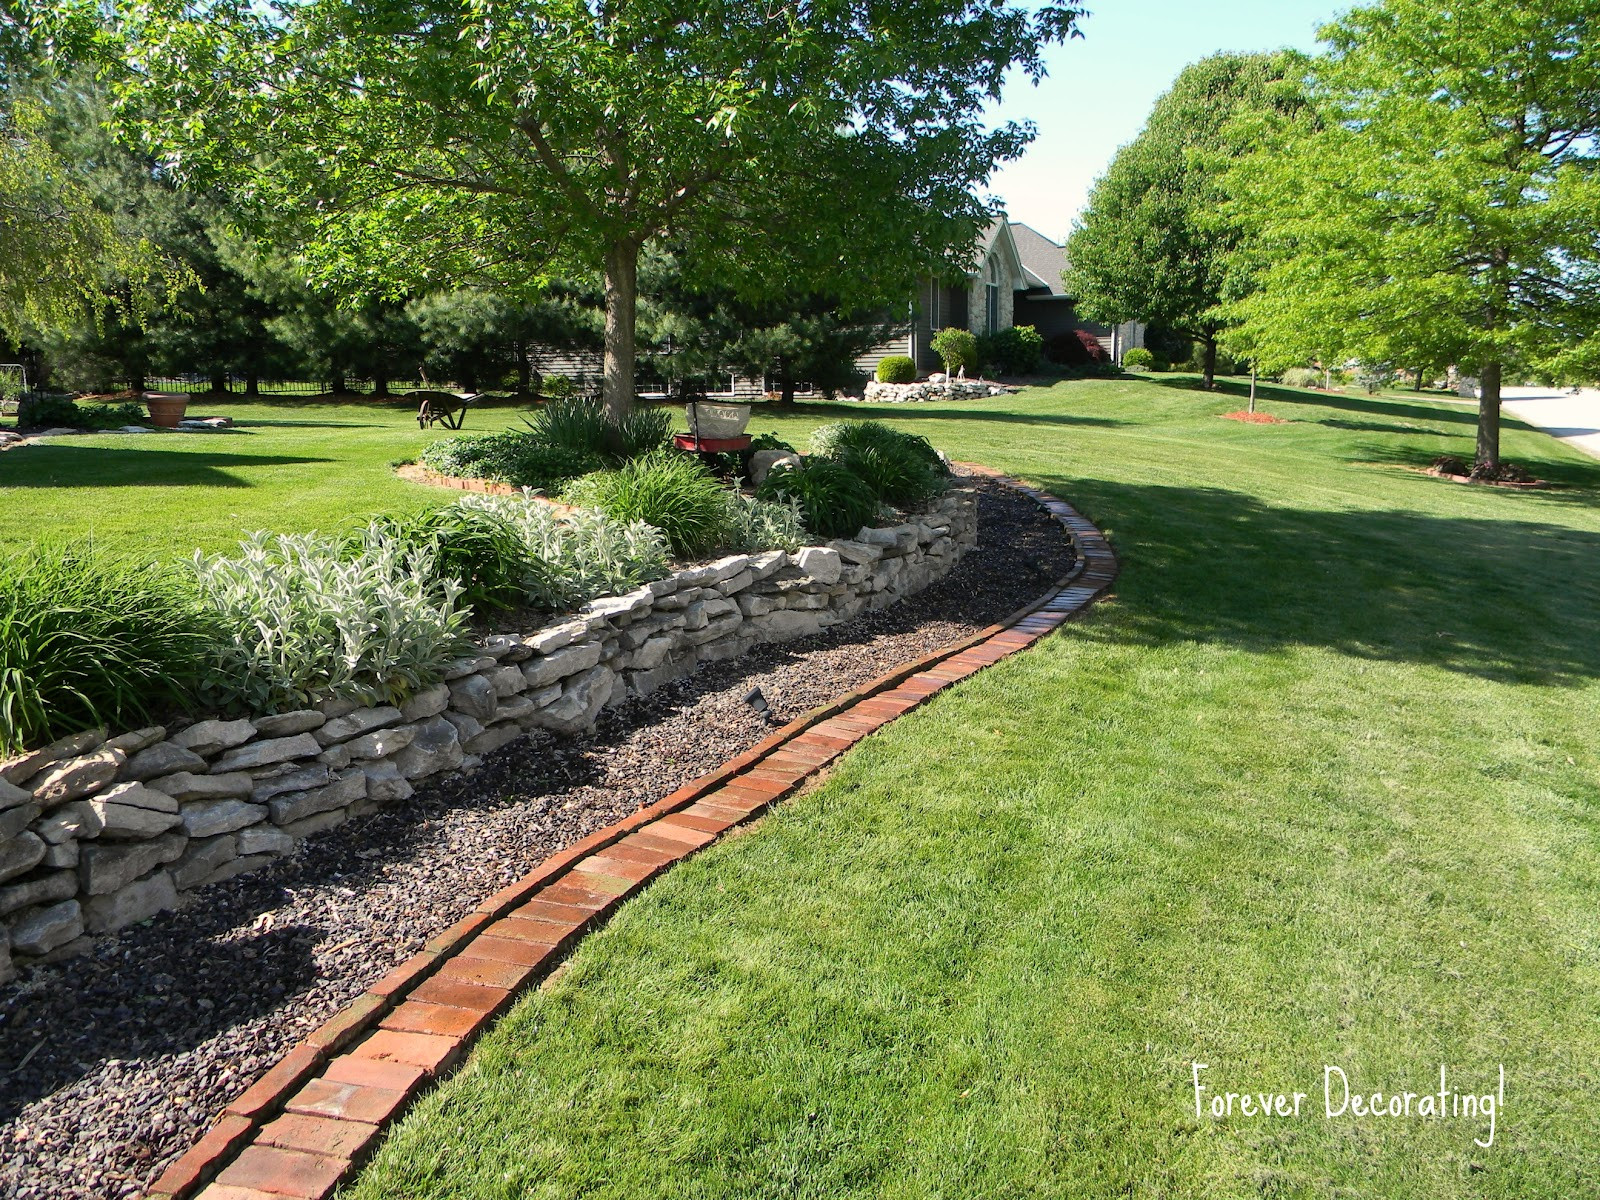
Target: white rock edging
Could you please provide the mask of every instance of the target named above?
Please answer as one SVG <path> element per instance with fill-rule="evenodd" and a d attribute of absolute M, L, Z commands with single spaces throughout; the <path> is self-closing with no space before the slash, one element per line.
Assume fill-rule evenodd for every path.
<path fill-rule="evenodd" d="M 114 931 L 179 905 L 191 891 L 261 868 L 315 834 L 412 794 L 414 782 L 477 765 L 482 756 L 538 728 L 569 736 L 590 729 L 603 709 L 687 675 L 701 663 L 733 659 L 756 645 L 805 637 L 918 592 L 944 576 L 977 540 L 977 493 L 958 488 L 903 525 L 861 530 L 855 538 L 797 550 L 736 555 L 685 569 L 620 596 L 601 598 L 535 632 L 490 635 L 472 656 L 450 664 L 442 681 L 395 707 L 328 701 L 310 709 L 247 720 L 204 719 L 171 733 L 159 726 L 107 738 L 105 730 L 85 731 L 0 764 L 0 983 L 14 976 L 16 964 L 56 961 L 87 950 L 94 934 Z"/>
<path fill-rule="evenodd" d="M 931 379 L 922 383 L 900 384 L 870 381 L 866 385 L 863 400 L 870 403 L 896 403 L 983 398 L 1014 394 L 1017 388 L 982 380 L 950 379 L 941 377 L 936 381 Z"/>

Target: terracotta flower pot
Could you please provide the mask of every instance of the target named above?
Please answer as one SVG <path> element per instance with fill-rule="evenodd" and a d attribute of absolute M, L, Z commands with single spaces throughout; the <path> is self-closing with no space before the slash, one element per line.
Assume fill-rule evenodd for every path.
<path fill-rule="evenodd" d="M 190 397 L 185 393 L 166 393 L 146 392 L 144 398 L 153 424 L 159 427 L 173 429 L 177 428 L 186 411 Z"/>

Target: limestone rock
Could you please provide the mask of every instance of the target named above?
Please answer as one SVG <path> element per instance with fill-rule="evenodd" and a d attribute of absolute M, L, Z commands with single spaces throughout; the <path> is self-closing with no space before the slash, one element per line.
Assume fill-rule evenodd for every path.
<path fill-rule="evenodd" d="M 244 743 L 255 737 L 257 733 L 257 727 L 246 718 L 231 721 L 217 720 L 202 720 L 173 735 L 170 742 L 180 748 L 190 750 L 202 756 L 210 756 Z"/>
<path fill-rule="evenodd" d="M 126 755 L 117 750 L 105 749 L 93 753 L 56 762 L 40 771 L 30 783 L 34 798 L 48 807 L 90 795 L 108 785 L 126 761 Z"/>
<path fill-rule="evenodd" d="M 269 803 L 270 818 L 274 824 L 281 826 L 291 825 L 311 816 L 346 807 L 366 796 L 366 776 L 360 768 L 349 768 L 329 784 L 309 791 L 283 794 L 272 799 Z"/>
<path fill-rule="evenodd" d="M 0 811 L 30 804 L 34 801 L 32 793 L 27 790 L 0 778 Z"/>
<path fill-rule="evenodd" d="M 444 680 L 450 682 L 491 669 L 496 665 L 497 661 L 492 655 L 481 655 L 454 660 L 446 665 L 442 673 Z"/>
<path fill-rule="evenodd" d="M 83 903 L 84 926 L 89 933 L 111 932 L 146 919 L 177 905 L 177 894 L 172 875 L 166 871 L 159 872 L 130 884 L 111 894 L 96 896 Z"/>
<path fill-rule="evenodd" d="M 399 723 L 402 719 L 400 710 L 390 705 L 371 708 L 358 708 L 345 715 L 331 719 L 314 733 L 314 738 L 323 746 L 329 746 L 387 726 Z"/>
<path fill-rule="evenodd" d="M 399 708 L 405 722 L 416 722 L 441 713 L 449 706 L 450 692 L 447 684 L 439 683 L 418 693 Z"/>
<path fill-rule="evenodd" d="M 205 801 L 183 805 L 181 817 L 184 830 L 191 838 L 209 838 L 220 834 L 229 833 L 265 820 L 269 811 L 264 805 L 248 803 L 238 799 L 227 799 L 216 801 Z"/>
<path fill-rule="evenodd" d="M 66 900 L 60 903 L 28 912 L 11 926 L 11 946 L 15 951 L 34 956 L 42 955 L 79 937 L 85 931 L 82 912 L 77 900 Z"/>
<path fill-rule="evenodd" d="M 244 772 L 203 776 L 180 771 L 180 773 L 149 781 L 147 786 L 164 793 L 181 802 L 245 797 L 250 794 L 254 786 L 254 779 Z"/>
<path fill-rule="evenodd" d="M 42 866 L 54 868 L 75 868 L 80 862 L 80 846 L 76 840 L 70 840 L 58 845 L 48 845 Z"/>
<path fill-rule="evenodd" d="M 404 778 L 396 765 L 391 762 L 374 762 L 364 768 L 366 780 L 366 797 L 376 803 L 382 804 L 410 797 L 414 791 L 410 783 Z"/>
<path fill-rule="evenodd" d="M 265 778 L 258 777 L 249 799 L 256 804 L 264 804 L 274 796 L 287 792 L 310 790 L 327 784 L 332 779 L 332 772 L 327 764 L 319 763 L 297 767 L 284 773 Z"/>
<path fill-rule="evenodd" d="M 192 844 L 182 857 L 172 868 L 172 876 L 175 887 L 179 890 L 188 890 L 198 886 L 216 869 L 239 856 L 237 839 L 232 834 L 224 834 Z"/>
<path fill-rule="evenodd" d="M 774 468 L 781 464 L 797 467 L 801 464 L 800 456 L 794 452 L 777 449 L 768 449 L 755 452 L 751 457 L 748 470 L 751 483 L 759 487 Z"/>
<path fill-rule="evenodd" d="M 676 639 L 670 634 L 660 634 L 649 639 L 632 654 L 629 665 L 633 670 L 650 670 L 661 665 L 671 654 L 676 647 Z"/>
<path fill-rule="evenodd" d="M 43 812 L 43 806 L 36 803 L 30 803 L 18 807 L 10 808 L 0 811 L 0 843 L 15 837 L 28 827 Z"/>
<path fill-rule="evenodd" d="M 103 828 L 100 819 L 86 802 L 78 801 L 60 807 L 36 826 L 33 831 L 51 846 L 59 845 L 76 838 L 95 838 Z"/>
<path fill-rule="evenodd" d="M 587 621 L 568 621 L 530 634 L 525 640 L 532 652 L 537 655 L 548 655 L 569 645 L 588 631 Z"/>
<path fill-rule="evenodd" d="M 829 585 L 839 582 L 842 564 L 840 552 L 833 548 L 813 546 L 800 550 L 794 559 L 795 565 L 819 583 Z"/>
<path fill-rule="evenodd" d="M 111 894 L 158 867 L 178 859 L 187 847 L 187 837 L 175 832 L 161 835 L 149 841 L 122 846 L 90 845 L 82 848 L 79 875 L 82 890 L 92 895 Z"/>
<path fill-rule="evenodd" d="M 79 889 L 76 873 L 70 870 L 54 870 L 45 874 L 0 887 L 0 914 L 8 914 L 27 907 L 55 902 L 74 897 Z"/>
<path fill-rule="evenodd" d="M 314 758 L 323 748 L 311 733 L 300 733 L 286 737 L 258 740 L 230 751 L 213 763 L 212 772 L 218 774 L 242 771 L 303 758 Z"/>
<path fill-rule="evenodd" d="M 240 830 L 236 836 L 238 854 L 246 856 L 265 854 L 282 856 L 292 853 L 296 840 L 282 829 L 269 825 L 259 825 Z"/>
<path fill-rule="evenodd" d="M 0 880 L 7 880 L 22 874 L 36 866 L 45 857 L 46 843 L 32 831 L 24 831 L 0 846 Z"/>
<path fill-rule="evenodd" d="M 98 836 L 108 841 L 148 839 L 179 825 L 178 803 L 169 796 L 136 782 L 121 784 L 86 802 L 90 810 L 100 822 L 101 828 Z"/>
<path fill-rule="evenodd" d="M 163 740 L 167 734 L 163 726 L 152 726 L 144 729 L 122 734 L 107 741 L 107 748 L 119 750 L 131 757 Z"/>
<path fill-rule="evenodd" d="M 542 688 L 556 681 L 591 670 L 598 664 L 601 656 L 601 645 L 595 641 L 586 641 L 563 648 L 542 657 L 530 659 L 523 667 L 529 688 Z"/>
<path fill-rule="evenodd" d="M 29 752 L 0 764 L 0 778 L 9 783 L 20 786 L 27 783 L 45 767 L 57 762 L 77 756 L 100 745 L 106 739 L 106 729 L 95 728 L 64 737 L 46 746 Z"/>
<path fill-rule="evenodd" d="M 483 675 L 468 675 L 449 684 L 451 697 L 450 708 L 480 721 L 488 721 L 492 718 L 497 700 L 495 688 Z M 518 670 L 514 667 L 506 669 Z"/>
<path fill-rule="evenodd" d="M 205 759 L 193 751 L 169 741 L 153 745 L 135 754 L 124 767 L 122 773 L 123 777 L 132 780 L 145 781 L 180 772 L 204 772 L 207 768 Z"/>
<path fill-rule="evenodd" d="M 507 665 L 496 669 L 486 677 L 496 697 L 501 699 L 521 693 L 528 687 L 527 677 L 519 666 Z"/>
<path fill-rule="evenodd" d="M 460 767 L 463 753 L 455 726 L 441 716 L 435 716 L 420 724 L 410 744 L 397 753 L 393 761 L 402 775 L 413 780 Z"/>
<path fill-rule="evenodd" d="M 485 727 L 482 722 L 466 714 L 452 711 L 448 711 L 441 716 L 446 721 L 456 730 L 459 740 L 464 742 L 482 733 Z"/>
<path fill-rule="evenodd" d="M 572 733 L 591 727 L 611 694 L 614 675 L 610 668 L 596 665 L 566 685 L 560 698 L 552 704 L 542 709 L 534 720 L 538 725 L 559 733 Z M 473 753 L 481 753 L 469 743 L 467 749 Z"/>
<path fill-rule="evenodd" d="M 379 730 L 363 735 L 344 744 L 352 759 L 359 760 L 387 758 L 409 745 L 416 735 L 416 727 L 402 725 Z"/>
<path fill-rule="evenodd" d="M 329 719 L 326 715 L 314 709 L 306 709 L 257 718 L 255 724 L 261 737 L 275 738 L 310 732 L 320 728 Z"/>
<path fill-rule="evenodd" d="M 465 742 L 464 749 L 472 754 L 479 755 L 487 754 L 504 746 L 524 735 L 524 729 L 515 722 L 495 725 Z"/>

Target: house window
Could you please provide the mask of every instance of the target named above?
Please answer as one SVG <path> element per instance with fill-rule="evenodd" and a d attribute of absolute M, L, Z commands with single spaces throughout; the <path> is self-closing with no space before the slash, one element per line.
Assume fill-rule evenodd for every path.
<path fill-rule="evenodd" d="M 991 336 L 999 331 L 999 298 L 1000 290 L 998 285 L 992 282 L 986 284 L 986 313 L 985 317 L 986 331 Z"/>

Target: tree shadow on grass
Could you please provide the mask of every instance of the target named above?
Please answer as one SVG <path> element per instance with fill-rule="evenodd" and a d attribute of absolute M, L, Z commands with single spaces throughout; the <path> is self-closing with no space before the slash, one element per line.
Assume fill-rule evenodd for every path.
<path fill-rule="evenodd" d="M 1476 425 L 1476 408 L 1437 407 L 1423 402 L 1413 403 L 1378 397 L 1355 396 L 1336 392 L 1312 392 L 1257 382 L 1257 403 L 1328 408 L 1359 414 L 1362 418 L 1387 417 L 1405 421 Z M 1215 390 L 1205 391 L 1196 377 L 1156 378 L 1148 380 L 1156 385 L 1176 390 L 1194 392 L 1201 396 L 1229 396 L 1248 401 L 1250 384 L 1248 380 L 1231 377 L 1217 378 Z"/>
<path fill-rule="evenodd" d="M 1490 680 L 1547 686 L 1577 686 L 1600 677 L 1600 533 L 1549 522 L 1537 506 L 1545 493 L 1505 493 L 1506 519 L 1449 518 L 1404 511 L 1329 511 L 1267 505 L 1249 495 L 1222 489 L 1137 486 L 1098 480 L 1046 480 L 1046 487 L 1074 500 L 1093 521 L 1111 529 L 1125 570 L 1117 588 L 1125 604 L 1125 621 L 1086 627 L 1086 634 L 1156 646 L 1178 641 L 1221 642 L 1262 654 L 1292 646 L 1321 646 L 1366 659 L 1417 663 Z"/>
<path fill-rule="evenodd" d="M 321 457 L 172 451 L 138 448 L 105 448 L 70 445 L 43 445 L 8 451 L 0 459 L 0 488 L 60 488 L 200 486 L 247 488 L 255 485 L 229 472 L 228 468 L 253 468 L 330 463 L 336 460 Z"/>
<path fill-rule="evenodd" d="M 984 401 L 960 402 L 940 402 L 936 408 L 933 404 L 914 403 L 883 405 L 860 403 L 798 403 L 788 409 L 775 404 L 754 406 L 748 427 L 752 433 L 760 431 L 762 421 L 779 418 L 812 418 L 822 421 L 857 420 L 902 421 L 913 420 L 966 421 L 1049 426 L 1114 427 L 1129 424 L 1122 419 L 1064 413 L 999 410 L 987 407 L 975 407 Z"/>

